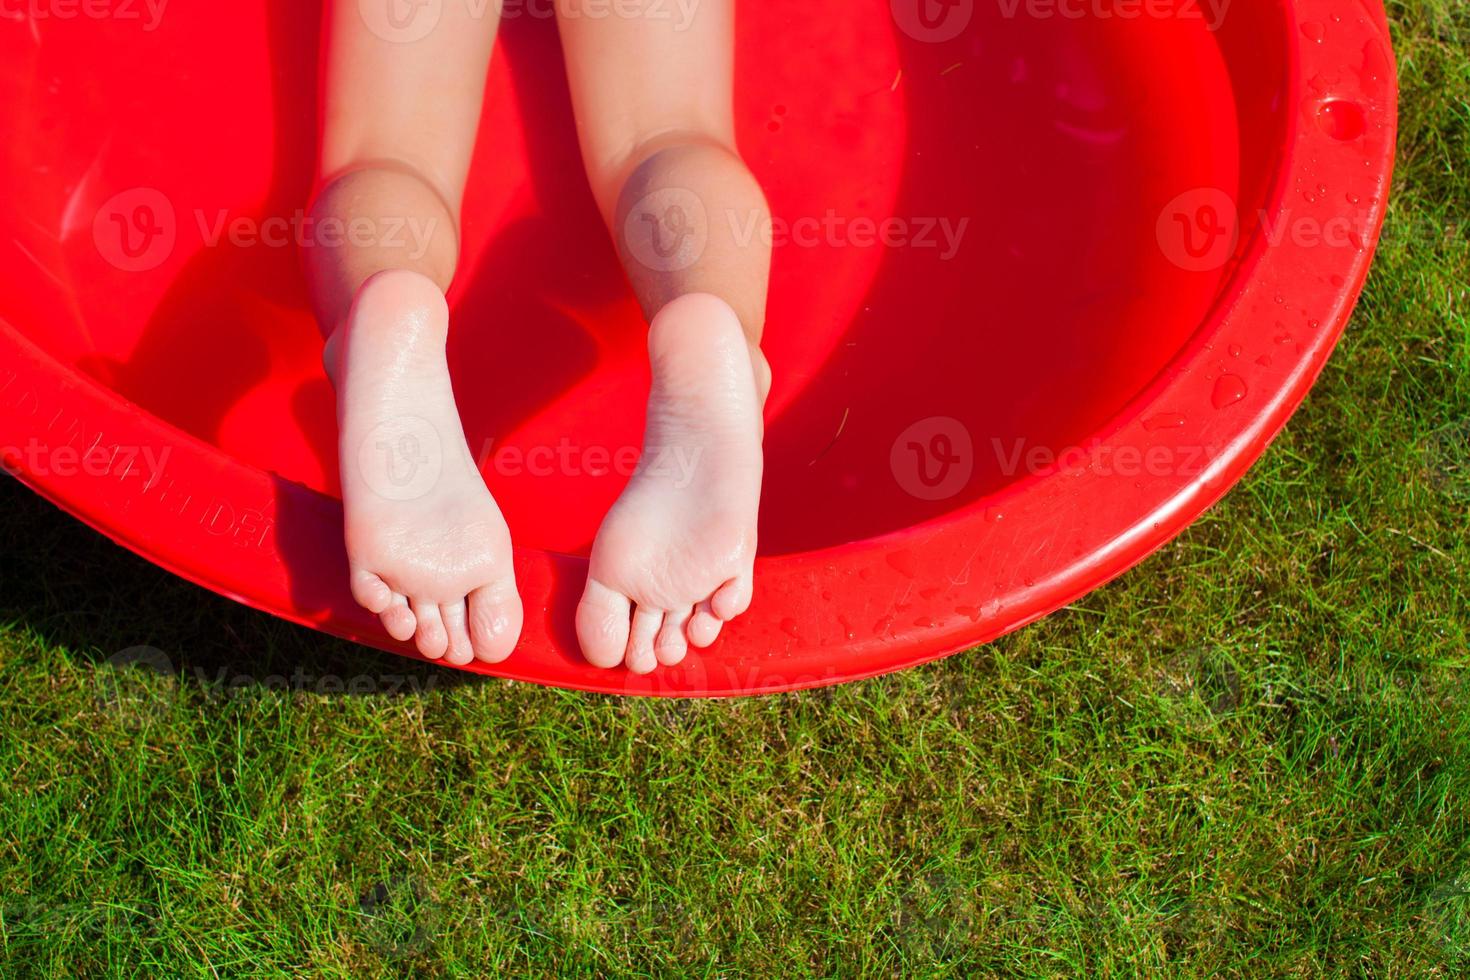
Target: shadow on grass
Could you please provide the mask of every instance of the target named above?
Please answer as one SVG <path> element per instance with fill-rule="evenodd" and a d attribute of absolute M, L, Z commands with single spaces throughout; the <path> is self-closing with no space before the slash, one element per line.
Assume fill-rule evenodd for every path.
<path fill-rule="evenodd" d="M 0 477 L 0 628 L 31 635 L 46 648 L 62 648 L 98 667 L 139 665 L 178 675 L 182 684 L 201 687 L 280 688 L 351 697 L 372 694 L 408 697 L 487 680 L 479 676 L 417 661 L 352 644 L 258 612 L 171 575 L 73 519 L 13 479 Z"/>

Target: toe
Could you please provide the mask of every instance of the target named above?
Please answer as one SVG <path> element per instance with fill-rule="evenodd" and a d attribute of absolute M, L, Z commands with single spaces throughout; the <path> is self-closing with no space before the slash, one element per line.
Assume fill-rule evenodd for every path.
<path fill-rule="evenodd" d="M 753 576 L 747 573 L 727 582 L 711 596 L 710 606 L 715 615 L 722 620 L 729 621 L 744 613 L 750 607 L 753 591 Z"/>
<path fill-rule="evenodd" d="M 423 602 L 411 599 L 411 607 L 418 624 L 417 631 L 415 635 L 417 648 L 421 654 L 430 659 L 438 660 L 444 656 L 448 647 L 448 637 L 437 603 Z"/>
<path fill-rule="evenodd" d="M 623 662 L 627 646 L 630 627 L 630 601 L 626 596 L 589 577 L 587 585 L 578 607 L 576 617 L 576 628 L 579 642 L 586 659 L 596 667 L 611 668 Z"/>
<path fill-rule="evenodd" d="M 468 628 L 466 602 L 462 600 L 454 603 L 441 603 L 439 607 L 442 621 L 447 635 L 447 651 L 445 655 L 445 662 L 454 666 L 463 666 L 475 659 Z"/>
<path fill-rule="evenodd" d="M 509 586 L 487 585 L 472 592 L 468 598 L 469 631 L 475 657 L 486 663 L 498 663 L 509 657 L 519 638 L 523 622 L 523 608 L 512 582 Z"/>
<path fill-rule="evenodd" d="M 646 674 L 652 672 L 658 664 L 655 654 L 653 644 L 665 620 L 665 612 L 660 609 L 640 606 L 633 615 L 625 662 L 630 670 L 639 674 Z"/>
<path fill-rule="evenodd" d="M 676 665 L 686 656 L 688 648 L 685 629 L 692 612 L 689 608 L 676 611 L 671 611 L 665 616 L 664 623 L 654 643 L 654 652 L 659 663 L 666 666 Z"/>
<path fill-rule="evenodd" d="M 711 645 L 717 637 L 723 624 L 721 620 L 712 611 L 709 600 L 704 600 L 697 607 L 688 624 L 688 641 L 693 646 L 703 648 Z"/>
<path fill-rule="evenodd" d="M 370 612 L 376 615 L 384 613 L 393 602 L 394 594 L 389 586 L 376 574 L 366 569 L 356 568 L 352 571 L 350 582 L 351 592 L 355 601 Z"/>
<path fill-rule="evenodd" d="M 390 598 L 390 604 L 380 615 L 380 620 L 391 637 L 400 642 L 405 642 L 414 636 L 417 626 L 417 621 L 409 607 L 407 599 L 402 595 L 394 593 Z"/>

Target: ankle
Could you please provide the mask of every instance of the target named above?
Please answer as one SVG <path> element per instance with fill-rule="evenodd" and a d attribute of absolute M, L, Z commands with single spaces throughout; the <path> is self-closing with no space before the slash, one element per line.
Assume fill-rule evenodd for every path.
<path fill-rule="evenodd" d="M 322 364 L 325 372 L 335 389 L 340 387 L 345 344 L 346 326 L 346 321 L 342 320 L 327 335 L 322 350 Z"/>
<path fill-rule="evenodd" d="M 385 342 L 406 353 L 431 350 L 441 357 L 447 344 L 448 308 L 444 294 L 433 281 L 421 273 L 404 269 L 390 269 L 374 273 L 360 284 L 348 312 L 327 335 L 322 354 L 323 367 L 335 386 L 339 383 L 348 353 L 349 341 Z"/>

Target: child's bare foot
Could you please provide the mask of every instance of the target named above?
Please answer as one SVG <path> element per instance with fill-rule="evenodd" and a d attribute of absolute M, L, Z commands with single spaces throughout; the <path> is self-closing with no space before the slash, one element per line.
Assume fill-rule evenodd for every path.
<path fill-rule="evenodd" d="M 689 644 L 700 647 L 711 645 L 725 622 L 744 612 L 750 603 L 762 466 L 760 404 L 763 397 L 751 359 L 765 363 L 748 345 L 736 315 L 725 302 L 709 294 L 690 294 L 668 303 L 653 320 L 648 338 L 653 380 L 648 406 L 644 451 L 639 469 L 603 521 L 592 550 L 589 579 L 577 613 L 577 633 L 586 658 L 595 665 L 608 668 L 623 663 L 639 674 L 683 660 Z"/>
<path fill-rule="evenodd" d="M 471 457 L 455 405 L 445 353 L 449 316 L 443 295 L 430 279 L 409 270 L 376 273 L 359 288 L 346 323 L 329 340 L 325 357 L 338 391 L 341 475 L 352 594 L 361 605 L 379 616 L 388 633 L 402 642 L 412 637 L 423 655 L 461 666 L 476 658 L 491 663 L 505 659 L 516 643 L 522 626 L 522 606 L 515 588 L 509 532 Z"/>

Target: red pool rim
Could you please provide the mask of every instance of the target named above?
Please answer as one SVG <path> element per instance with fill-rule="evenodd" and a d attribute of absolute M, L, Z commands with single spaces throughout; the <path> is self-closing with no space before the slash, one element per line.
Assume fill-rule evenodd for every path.
<path fill-rule="evenodd" d="M 525 548 L 516 551 L 516 572 L 528 617 L 523 642 L 509 661 L 483 673 L 572 689 L 638 695 L 723 696 L 796 689 L 864 678 L 913 666 L 981 644 L 1044 616 L 1129 569 L 1187 526 L 1242 476 L 1302 401 L 1340 335 L 1364 282 L 1386 210 L 1396 125 L 1396 89 L 1387 26 L 1380 4 L 1292 0 L 1280 5 L 1290 58 L 1287 134 L 1262 226 L 1255 227 L 1212 312 L 1161 374 L 1088 443 L 1093 461 L 1135 451 L 1197 457 L 1201 463 L 1134 480 L 1084 465 L 1033 476 L 935 520 L 874 539 L 757 560 L 757 603 L 710 651 L 648 676 L 590 668 L 570 651 L 571 610 L 585 574 L 585 559 Z M 101 384 L 59 363 L 8 322 L 0 324 L 0 446 L 22 446 L 79 420 L 105 446 L 169 446 L 169 486 L 147 486 L 142 478 L 18 473 L 30 488 L 117 542 L 181 577 L 274 615 L 364 644 L 417 656 L 393 643 L 347 595 L 338 501 L 234 458 L 144 411 Z M 312 515 L 308 530 L 320 560 L 306 589 L 275 548 L 272 528 L 284 512 Z M 1325 247 L 1267 233 L 1289 208 L 1293 221 L 1346 222 L 1357 237 L 1352 248 Z M 1387 77 L 1373 98 L 1349 81 L 1323 87 L 1316 80 L 1362 60 L 1368 48 L 1379 50 Z M 1270 365 L 1255 367 L 1249 397 L 1236 398 L 1228 380 L 1232 348 L 1257 349 L 1271 347 Z M 1377 198 L 1353 205 L 1341 192 L 1309 198 L 1298 191 L 1303 177 L 1339 186 L 1349 177 L 1379 182 Z M 1311 310 L 1315 328 L 1282 331 L 1283 310 Z M 1324 38 L 1301 28 L 1308 23 L 1332 23 Z"/>

